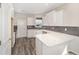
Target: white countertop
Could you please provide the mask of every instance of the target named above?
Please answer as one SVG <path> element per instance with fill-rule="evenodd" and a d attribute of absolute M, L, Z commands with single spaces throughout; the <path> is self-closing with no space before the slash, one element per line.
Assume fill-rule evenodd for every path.
<path fill-rule="evenodd" d="M 67 34 L 57 32 L 45 30 L 40 30 L 43 31 L 47 32 L 47 34 L 37 34 L 36 37 L 38 39 L 48 46 L 54 46 L 55 45 L 64 43 L 74 39 L 79 39 L 79 37 L 77 36 L 75 36 Z"/>

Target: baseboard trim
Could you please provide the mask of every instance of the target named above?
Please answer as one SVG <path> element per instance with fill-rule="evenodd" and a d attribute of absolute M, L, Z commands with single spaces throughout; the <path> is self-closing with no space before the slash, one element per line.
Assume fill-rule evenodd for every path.
<path fill-rule="evenodd" d="M 27 37 L 18 37 L 20 38 L 15 38 L 18 39 L 27 39 Z"/>
<path fill-rule="evenodd" d="M 35 37 L 18 37 L 20 38 L 15 38 L 18 39 L 35 39 Z"/>
<path fill-rule="evenodd" d="M 27 37 L 27 39 L 35 39 L 35 37 Z"/>

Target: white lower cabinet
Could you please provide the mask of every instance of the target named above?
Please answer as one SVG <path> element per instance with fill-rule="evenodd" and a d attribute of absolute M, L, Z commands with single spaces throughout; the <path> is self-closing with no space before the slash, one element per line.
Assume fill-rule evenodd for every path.
<path fill-rule="evenodd" d="M 41 55 L 42 53 L 42 44 L 37 38 L 36 41 L 36 53 L 37 55 Z"/>
<path fill-rule="evenodd" d="M 34 37 L 38 34 L 41 34 L 43 32 L 39 29 L 28 29 L 28 30 L 27 34 L 28 33 L 27 37 L 29 38 Z"/>
<path fill-rule="evenodd" d="M 64 43 L 62 44 L 57 45 L 53 46 L 48 46 L 46 45 L 38 39 L 36 37 L 36 54 L 39 55 L 62 55 L 65 47 L 65 44 Z"/>
<path fill-rule="evenodd" d="M 78 55 L 79 55 L 79 39 L 74 39 L 70 42 L 72 43 L 69 43 L 68 50 L 69 51 L 74 53 Z"/>
<path fill-rule="evenodd" d="M 28 35 L 27 36 L 28 38 L 35 37 L 36 29 L 28 29 L 28 33 L 27 31 Z"/>

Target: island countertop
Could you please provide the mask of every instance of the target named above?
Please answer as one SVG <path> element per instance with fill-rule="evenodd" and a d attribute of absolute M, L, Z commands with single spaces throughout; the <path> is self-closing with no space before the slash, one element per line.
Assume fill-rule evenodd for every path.
<path fill-rule="evenodd" d="M 62 44 L 63 43 L 68 42 L 74 39 L 79 39 L 79 37 L 77 36 L 75 36 L 67 34 L 57 32 L 45 30 L 40 30 L 48 33 L 37 34 L 36 37 L 38 39 L 44 43 L 45 45 L 49 46 L 53 46 L 58 44 Z"/>

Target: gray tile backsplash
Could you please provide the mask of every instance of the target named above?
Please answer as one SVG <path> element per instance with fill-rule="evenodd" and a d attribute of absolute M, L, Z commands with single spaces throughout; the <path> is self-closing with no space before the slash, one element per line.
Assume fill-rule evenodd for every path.
<path fill-rule="evenodd" d="M 48 30 L 50 30 L 58 32 L 65 33 L 67 34 L 79 36 L 79 27 L 70 27 L 58 26 L 54 27 L 56 26 L 52 26 L 51 29 Z M 52 29 L 53 28 L 55 29 Z"/>
<path fill-rule="evenodd" d="M 59 32 L 68 34 L 73 35 L 79 36 L 79 27 L 75 27 L 65 26 L 42 26 L 41 30 L 42 29 L 49 30 Z M 35 28 L 34 25 L 30 25 L 32 26 L 27 26 L 27 29 L 37 29 L 39 28 Z"/>

